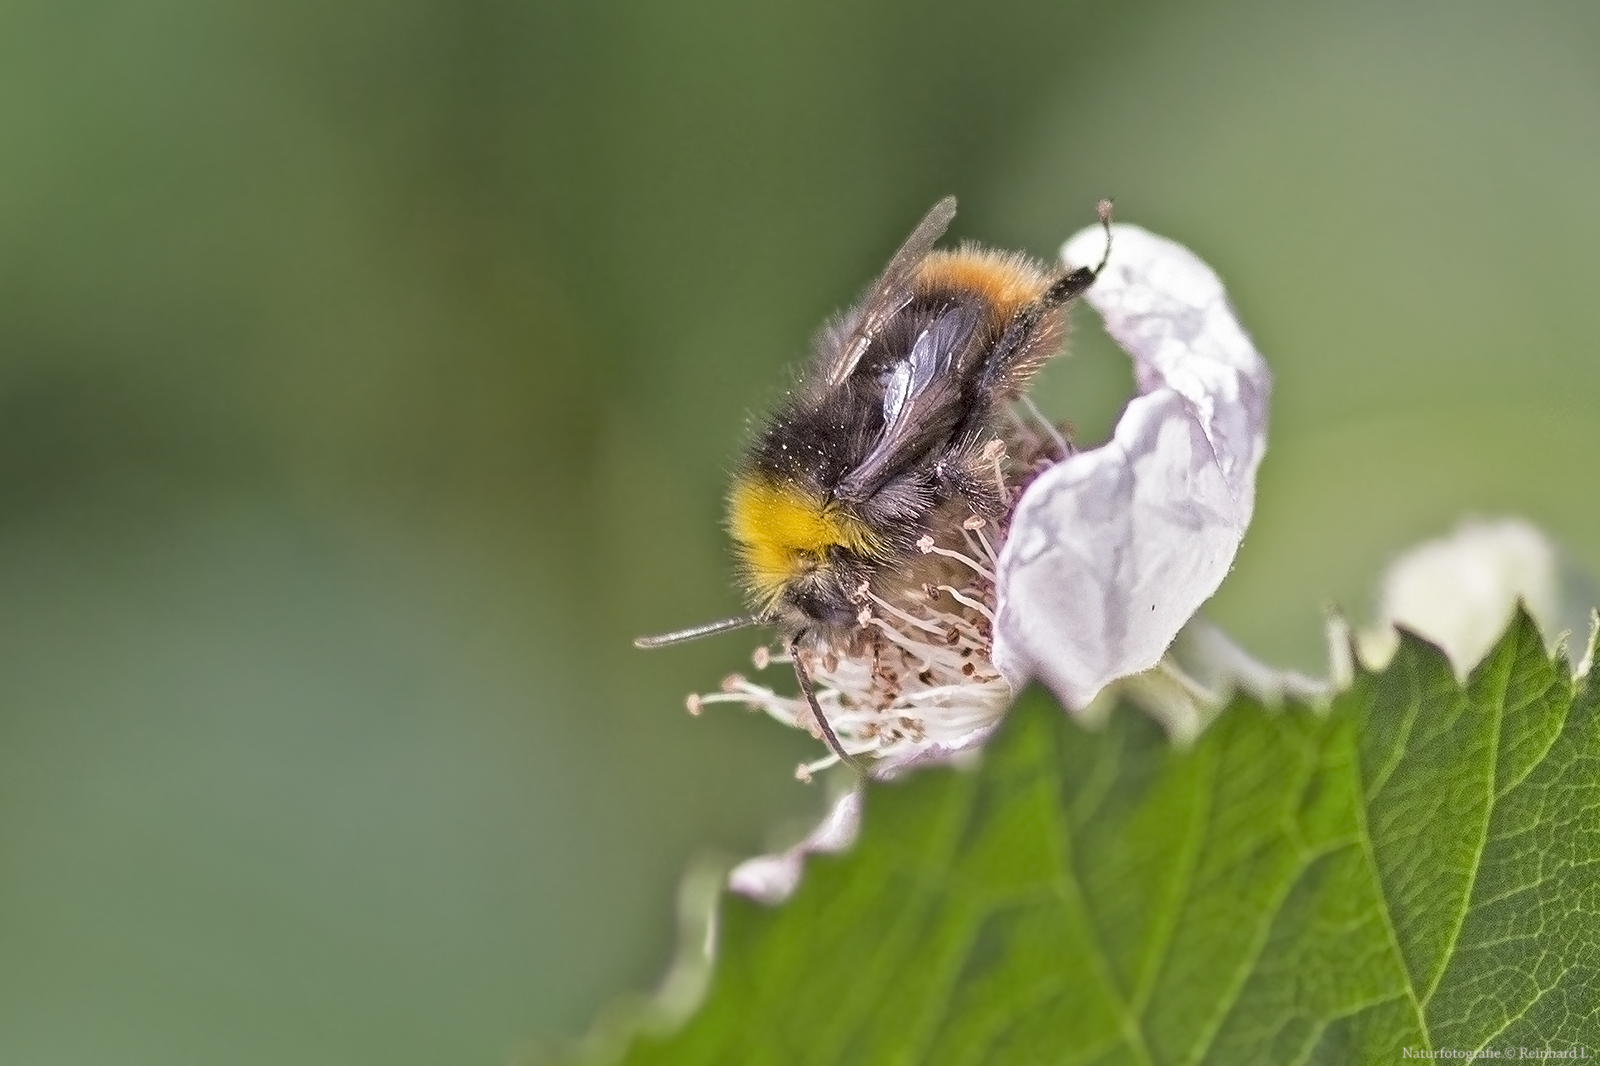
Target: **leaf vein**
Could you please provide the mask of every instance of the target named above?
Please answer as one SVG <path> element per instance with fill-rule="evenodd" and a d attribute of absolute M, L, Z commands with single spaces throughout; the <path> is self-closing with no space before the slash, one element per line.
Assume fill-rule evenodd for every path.
<path fill-rule="evenodd" d="M 1446 939 L 1437 970 L 1420 1002 L 1424 1011 L 1440 986 L 1449 967 L 1472 905 L 1472 898 L 1490 839 L 1490 828 L 1495 814 L 1498 796 L 1495 787 L 1505 716 L 1505 709 L 1514 663 L 1521 655 L 1524 646 L 1520 640 L 1514 643 L 1512 662 L 1503 664 L 1495 663 L 1494 678 L 1498 692 L 1492 701 L 1486 701 L 1493 718 L 1487 763 L 1485 807 L 1482 818 L 1482 824 L 1458 910 Z"/>
<path fill-rule="evenodd" d="M 1432 1043 L 1423 1009 L 1412 981 L 1410 968 L 1395 926 L 1387 886 L 1378 862 L 1368 819 L 1369 805 L 1377 794 L 1375 790 L 1364 802 L 1354 805 L 1362 854 L 1370 872 L 1381 921 L 1394 956 L 1403 984 L 1404 994 L 1414 1010 L 1426 1047 L 1431 1050 Z M 1420 689 L 1414 677 L 1407 709 L 1407 722 L 1414 721 L 1420 713 L 1421 700 Z M 1406 731 L 1409 740 L 1409 724 Z"/>

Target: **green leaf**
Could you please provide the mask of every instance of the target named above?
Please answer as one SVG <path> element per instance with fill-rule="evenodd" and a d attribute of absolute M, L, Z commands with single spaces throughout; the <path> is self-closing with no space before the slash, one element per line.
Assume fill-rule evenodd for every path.
<path fill-rule="evenodd" d="M 1600 1057 L 1600 757 L 1594 684 L 1572 682 L 1566 663 L 1549 658 L 1534 622 L 1521 615 L 1463 689 L 1438 650 L 1409 636 L 1385 672 L 1362 675 L 1326 714 L 1236 701 L 1189 751 L 1174 750 L 1145 715 L 1121 709 L 1104 729 L 1087 733 L 1036 692 L 1018 704 L 977 772 L 933 771 L 868 788 L 861 841 L 848 855 L 811 858 L 799 893 L 778 909 L 729 896 L 722 903 L 719 957 L 704 1006 L 674 1034 L 639 1037 L 624 1062 L 772 1066 L 874 1064 L 1394 1063 L 1423 1052 L 1584 1046 Z"/>

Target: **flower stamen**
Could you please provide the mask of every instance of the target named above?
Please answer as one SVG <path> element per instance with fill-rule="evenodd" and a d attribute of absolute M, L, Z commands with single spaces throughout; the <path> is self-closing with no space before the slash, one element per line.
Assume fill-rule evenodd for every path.
<path fill-rule="evenodd" d="M 924 536 L 917 542 L 916 547 L 924 554 L 934 554 L 955 560 L 965 565 L 979 576 L 992 584 L 996 580 L 995 573 L 975 560 L 960 552 L 938 546 L 931 536 Z"/>
<path fill-rule="evenodd" d="M 982 547 L 982 555 L 992 563 L 996 558 L 996 554 L 992 545 L 982 531 L 987 522 L 980 516 L 974 516 L 965 521 L 962 527 L 964 536 L 970 544 L 974 536 Z"/>
<path fill-rule="evenodd" d="M 930 633 L 943 634 L 943 629 L 936 623 L 918 618 L 903 610 L 875 594 L 869 591 L 865 594 L 880 607 L 906 623 Z"/>
<path fill-rule="evenodd" d="M 994 615 L 990 609 L 983 604 L 967 596 L 952 586 L 942 584 L 937 587 L 959 602 L 979 612 L 992 624 L 994 620 Z"/>

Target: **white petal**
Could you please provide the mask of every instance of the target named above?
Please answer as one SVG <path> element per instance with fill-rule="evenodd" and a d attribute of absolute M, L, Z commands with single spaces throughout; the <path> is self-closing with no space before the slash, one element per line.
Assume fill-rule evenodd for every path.
<path fill-rule="evenodd" d="M 1522 601 L 1551 641 L 1561 631 L 1586 633 L 1588 613 L 1595 604 L 1594 586 L 1574 569 L 1542 532 L 1525 521 L 1509 519 L 1490 522 L 1470 521 L 1447 537 L 1423 543 L 1397 559 L 1386 572 L 1381 585 L 1379 625 L 1361 634 L 1359 641 L 1363 659 L 1375 668 L 1388 661 L 1397 643 L 1393 626 L 1409 628 L 1442 647 L 1458 674 L 1464 675 L 1480 662 L 1507 626 L 1517 602 Z"/>
<path fill-rule="evenodd" d="M 854 842 L 859 830 L 861 815 L 861 794 L 857 789 L 842 796 L 815 830 L 797 845 L 780 854 L 757 857 L 741 863 L 729 874 L 728 883 L 731 889 L 759 902 L 776 905 L 787 899 L 798 887 L 806 855 L 817 853 L 838 853 L 848 849 Z"/>
<path fill-rule="evenodd" d="M 1184 247 L 1135 227 L 1117 224 L 1108 265 L 1086 295 L 1114 339 L 1133 357 L 1140 394 L 1128 403 L 1109 443 L 1058 463 L 1035 481 L 1020 500 L 1000 561 L 994 662 L 1013 683 L 1039 677 L 1069 709 L 1083 709 L 1108 682 L 1154 667 L 1183 626 L 1226 576 L 1252 514 L 1256 471 L 1265 450 L 1270 372 L 1238 321 L 1217 276 Z M 1096 263 L 1105 245 L 1099 228 L 1081 232 L 1062 249 L 1069 267 Z"/>

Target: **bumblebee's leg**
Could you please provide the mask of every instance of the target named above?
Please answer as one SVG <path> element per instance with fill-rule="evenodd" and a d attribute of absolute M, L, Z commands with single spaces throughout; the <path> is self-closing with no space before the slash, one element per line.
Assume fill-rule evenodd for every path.
<path fill-rule="evenodd" d="M 1036 370 L 1060 345 L 1064 336 L 1064 324 L 1050 321 L 1066 303 L 1080 295 L 1093 283 L 1096 274 L 1088 268 L 1079 268 L 1055 282 L 1038 298 L 1020 309 L 1013 315 L 985 362 L 978 384 L 979 394 L 991 403 L 1000 396 L 1019 393 Z M 1042 339 L 1048 334 L 1054 337 L 1053 342 Z"/>
<path fill-rule="evenodd" d="M 1039 297 L 1016 312 L 995 345 L 992 354 L 986 361 L 978 385 L 979 394 L 988 401 L 1004 393 L 1020 394 L 1028 378 L 1054 352 L 1041 350 L 1040 338 L 1051 330 L 1050 318 L 1066 304 L 1080 296 L 1092 285 L 1107 263 L 1111 248 L 1111 201 L 1102 199 L 1097 206 L 1098 216 L 1106 234 L 1106 250 L 1101 260 L 1095 267 L 1079 267 L 1053 282 Z"/>
<path fill-rule="evenodd" d="M 816 697 L 813 682 L 804 666 L 800 652 L 800 642 L 806 634 L 803 630 L 789 642 L 789 651 L 796 676 L 824 740 L 836 756 L 844 763 L 859 772 L 862 766 L 845 750 L 833 730 Z"/>
<path fill-rule="evenodd" d="M 1059 306 L 1079 297 L 1091 286 L 1098 276 L 1099 268 L 1081 267 L 1070 272 L 1053 283 L 1039 298 L 1037 302 L 1052 307 Z"/>
<path fill-rule="evenodd" d="M 1040 301 L 1058 306 L 1078 297 L 1091 286 L 1108 262 L 1112 244 L 1111 218 L 1112 214 L 1112 200 L 1102 198 L 1097 205 L 1097 214 L 1106 238 L 1105 248 L 1101 260 L 1093 267 L 1081 267 L 1074 270 L 1051 285 L 1042 296 Z"/>
<path fill-rule="evenodd" d="M 972 513 L 987 518 L 996 518 L 1005 511 L 1006 500 L 991 463 L 981 457 L 981 443 L 985 438 L 972 439 L 953 447 L 934 464 L 933 471 L 940 490 L 946 495 L 958 496 L 966 502 Z"/>
<path fill-rule="evenodd" d="M 952 434 L 953 439 L 980 436 L 988 419 L 1022 394 L 1031 376 L 1059 347 L 1064 334 L 1064 323 L 1047 321 L 1045 316 L 1057 314 L 1058 305 L 1048 304 L 1042 296 L 1015 313 L 990 351 L 976 371 L 970 394 L 973 400 L 963 419 Z"/>

